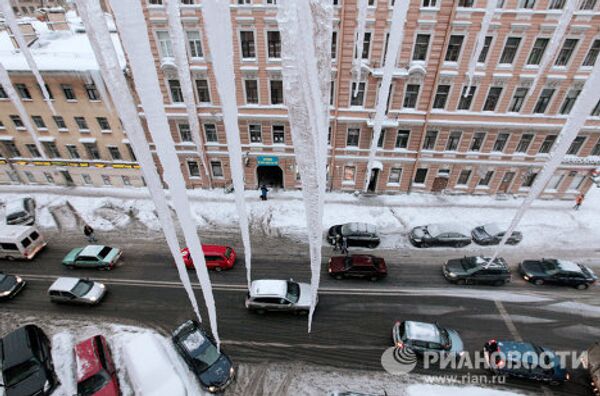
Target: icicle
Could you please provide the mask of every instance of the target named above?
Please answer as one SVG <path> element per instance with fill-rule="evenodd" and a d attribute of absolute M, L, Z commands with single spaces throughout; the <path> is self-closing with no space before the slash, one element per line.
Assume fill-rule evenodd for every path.
<path fill-rule="evenodd" d="M 480 28 L 477 34 L 477 38 L 475 48 L 471 55 L 466 73 L 468 81 L 467 88 L 463 94 L 467 95 L 471 88 L 477 62 L 484 46 L 489 27 L 497 6 L 497 0 L 488 0 Z"/>
<path fill-rule="evenodd" d="M 282 53 L 284 96 L 288 110 L 296 160 L 302 181 L 302 189 L 310 250 L 311 266 L 311 284 L 312 300 L 307 331 L 311 331 L 313 317 L 320 279 L 321 261 L 323 207 L 325 188 L 326 154 L 330 73 L 331 53 L 327 49 L 331 39 L 332 7 L 330 2 L 314 0 L 310 2 L 299 2 L 292 0 L 285 0 L 280 2 L 277 18 L 282 38 Z"/>
<path fill-rule="evenodd" d="M 0 9 L 4 15 L 4 18 L 10 29 L 21 51 L 24 56 L 29 67 L 34 75 L 43 95 L 45 100 L 53 115 L 57 115 L 54 107 L 52 103 L 44 81 L 40 73 L 36 63 L 32 56 L 25 40 L 22 32 L 18 26 L 17 20 L 9 0 L 0 0 Z"/>
<path fill-rule="evenodd" d="M 191 209 L 183 176 L 164 107 L 162 94 L 159 84 L 159 80 L 148 38 L 148 33 L 141 4 L 138 0 L 110 0 L 123 45 L 128 56 L 136 89 L 144 110 L 149 130 L 156 145 L 158 155 L 164 171 L 164 179 L 169 186 L 175 210 L 184 235 L 185 240 L 190 252 L 201 287 L 208 313 L 212 332 L 217 344 L 220 345 L 216 312 L 216 306 L 201 244 L 193 218 Z"/>
<path fill-rule="evenodd" d="M 600 87 L 600 61 L 596 63 L 581 92 L 577 99 L 575 104 L 559 134 L 549 158 L 536 178 L 532 186 L 528 195 L 515 215 L 508 229 L 505 233 L 493 256 L 491 262 L 499 255 L 500 251 L 505 245 L 508 239 L 516 228 L 525 213 L 530 207 L 534 200 L 541 194 L 559 166 L 575 138 L 583 127 L 589 115 L 600 98 L 600 93 L 597 88 Z"/>
<path fill-rule="evenodd" d="M 179 0 L 168 0 L 166 8 L 169 27 L 169 33 L 172 42 L 179 79 L 181 83 L 182 92 L 187 112 L 192 134 L 192 139 L 197 148 L 198 154 L 201 160 L 205 175 L 208 180 L 209 173 L 204 150 L 203 140 L 201 137 L 200 125 L 197 112 L 197 107 L 195 99 L 186 47 L 187 39 L 184 35 L 180 14 Z"/>
<path fill-rule="evenodd" d="M 372 168 L 385 115 L 387 101 L 392 81 L 393 74 L 400 49 L 403 39 L 405 22 L 409 4 L 409 0 L 398 0 L 394 3 L 388 48 L 384 61 L 383 74 L 381 85 L 379 89 L 373 127 L 373 136 L 370 147 L 364 191 L 366 192 L 370 183 Z"/>
<path fill-rule="evenodd" d="M 129 90 L 129 85 L 126 81 L 103 16 L 103 12 L 97 0 L 76 0 L 78 11 L 86 27 L 88 37 L 101 71 L 115 101 L 116 109 L 127 133 L 129 141 L 139 163 L 151 196 L 156 206 L 158 216 L 170 251 L 175 261 L 178 274 L 198 320 L 201 321 L 198 305 L 185 264 L 181 255 L 175 227 L 165 193 L 140 120 L 138 114 L 136 105 Z"/>
<path fill-rule="evenodd" d="M 364 38 L 366 25 L 366 21 L 368 2 L 367 0 L 357 0 L 357 9 L 358 13 L 357 17 L 356 38 L 355 47 L 356 53 L 352 63 L 352 82 L 355 83 L 355 88 L 352 95 L 356 96 L 358 92 L 360 79 L 361 79 L 362 67 L 362 52 L 364 44 Z"/>
<path fill-rule="evenodd" d="M 108 112 L 111 113 L 113 112 L 113 108 L 110 95 L 109 95 L 107 90 L 103 79 L 99 70 L 89 70 L 89 73 L 96 88 L 97 88 L 101 98 L 106 107 Z"/>
<path fill-rule="evenodd" d="M 32 124 L 19 96 L 13 86 L 8 73 L 0 61 L 0 84 L 4 89 L 7 95 L 17 110 L 22 121 L 26 129 L 32 138 L 38 150 L 44 159 L 48 159 L 42 145 L 39 140 L 36 132 Z"/>

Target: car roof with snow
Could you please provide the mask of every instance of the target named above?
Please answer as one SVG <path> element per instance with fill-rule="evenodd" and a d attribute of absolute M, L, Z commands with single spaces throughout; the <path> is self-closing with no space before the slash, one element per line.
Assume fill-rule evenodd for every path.
<path fill-rule="evenodd" d="M 439 329 L 435 324 L 420 322 L 412 321 L 405 321 L 405 333 L 408 339 L 429 342 L 434 342 L 439 343 L 441 338 L 440 334 Z"/>
<path fill-rule="evenodd" d="M 287 290 L 287 281 L 283 280 L 259 280 L 251 282 L 250 292 L 251 296 L 255 297 L 258 296 L 270 296 L 285 297 Z"/>
<path fill-rule="evenodd" d="M 79 256 L 91 256 L 96 257 L 104 247 L 108 247 L 107 246 L 99 245 L 87 245 L 79 254 Z"/>
<path fill-rule="evenodd" d="M 491 257 L 478 256 L 468 257 L 465 256 L 465 259 L 474 259 L 475 263 L 479 266 L 483 266 L 487 265 L 489 267 L 504 268 L 506 267 L 504 263 L 502 262 L 502 258 L 498 257 L 492 262 L 490 262 L 491 258 Z"/>
<path fill-rule="evenodd" d="M 21 212 L 26 210 L 25 205 L 26 198 L 22 198 L 18 199 L 15 199 L 7 202 L 6 205 L 6 209 L 5 209 L 7 214 L 10 213 Z"/>
<path fill-rule="evenodd" d="M 427 225 L 427 229 L 431 236 L 438 236 L 445 233 L 460 233 L 466 236 L 470 235 L 470 233 L 462 224 L 458 223 L 446 222 L 448 223 L 435 223 Z"/>
<path fill-rule="evenodd" d="M 561 260 L 557 260 L 558 267 L 559 267 L 561 271 L 570 272 L 576 272 L 581 273 L 582 271 L 581 267 L 576 263 L 571 261 Z"/>
<path fill-rule="evenodd" d="M 38 230 L 34 226 L 18 225 L 10 225 L 0 224 L 0 239 L 4 240 L 5 239 L 15 239 L 20 237 L 25 233 L 29 234 L 33 230 Z"/>
<path fill-rule="evenodd" d="M 356 222 L 346 223 L 346 224 L 342 225 L 341 231 L 342 235 L 347 234 L 345 235 L 362 234 L 377 234 L 377 226 L 368 223 Z"/>
<path fill-rule="evenodd" d="M 79 282 L 81 280 L 80 278 L 70 277 L 61 277 L 57 279 L 56 279 L 52 285 L 50 286 L 49 290 L 56 291 L 69 291 L 73 289 Z"/>
<path fill-rule="evenodd" d="M 507 230 L 507 227 L 503 227 L 496 223 L 489 223 L 482 226 L 483 228 L 488 234 L 493 236 L 498 234 Z"/>
<path fill-rule="evenodd" d="M 97 352 L 95 342 L 95 337 L 103 337 L 99 335 L 97 336 L 91 337 L 77 344 L 74 349 L 75 351 L 77 378 L 78 381 L 82 381 L 99 371 L 102 368 L 99 360 L 97 356 Z"/>

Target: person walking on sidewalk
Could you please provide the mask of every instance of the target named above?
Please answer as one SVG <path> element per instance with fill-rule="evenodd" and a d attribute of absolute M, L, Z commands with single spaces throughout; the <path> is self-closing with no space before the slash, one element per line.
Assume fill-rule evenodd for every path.
<path fill-rule="evenodd" d="M 578 210 L 582 203 L 585 197 L 586 196 L 582 193 L 581 193 L 576 197 L 575 202 L 575 204 L 573 208 L 574 210 Z"/>
<path fill-rule="evenodd" d="M 260 186 L 261 194 L 261 200 L 266 201 L 267 199 L 268 188 L 264 184 Z"/>
<path fill-rule="evenodd" d="M 84 234 L 90 243 L 96 243 L 97 241 L 95 237 L 93 228 L 87 224 L 86 223 L 83 229 Z"/>
<path fill-rule="evenodd" d="M 347 238 L 345 237 L 342 238 L 341 247 L 341 253 L 347 255 L 348 255 L 349 251 L 348 250 L 348 245 Z"/>
<path fill-rule="evenodd" d="M 338 233 L 335 237 L 333 251 L 337 251 L 341 249 L 341 237 Z"/>

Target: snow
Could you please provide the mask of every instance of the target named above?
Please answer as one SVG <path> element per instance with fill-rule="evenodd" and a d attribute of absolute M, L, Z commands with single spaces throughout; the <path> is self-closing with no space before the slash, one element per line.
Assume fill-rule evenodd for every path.
<path fill-rule="evenodd" d="M 236 95 L 235 76 L 233 62 L 233 50 L 231 18 L 229 5 L 222 1 L 208 0 L 203 3 L 204 21 L 206 25 L 205 29 L 212 59 L 215 70 L 220 70 L 215 75 L 218 90 L 222 105 L 223 119 L 226 134 L 228 151 L 230 159 L 230 170 L 233 183 L 235 200 L 245 256 L 246 280 L 249 288 L 251 280 L 251 267 L 252 253 L 246 204 L 244 198 L 244 169 L 242 161 L 242 153 L 238 120 L 238 112 Z"/>
<path fill-rule="evenodd" d="M 352 82 L 355 83 L 355 89 L 352 95 L 356 96 L 358 92 L 359 84 L 361 78 L 362 58 L 362 52 L 363 48 L 367 14 L 368 0 L 357 0 L 357 20 L 355 50 L 356 51 L 355 56 L 352 62 Z"/>
<path fill-rule="evenodd" d="M 440 336 L 438 328 L 434 325 L 429 323 L 418 322 L 410 321 L 405 322 L 406 330 L 406 334 L 407 338 L 411 340 L 415 340 L 431 342 L 440 342 Z"/>
<path fill-rule="evenodd" d="M 53 357 L 54 367 L 57 374 L 60 380 L 62 393 L 66 395 L 73 395 L 77 394 L 76 377 L 76 365 L 75 356 L 73 348 L 74 342 L 74 337 L 69 331 L 61 331 L 53 336 L 51 340 L 51 352 Z"/>
<path fill-rule="evenodd" d="M 558 260 L 558 265 L 562 271 L 575 272 L 581 273 L 581 269 L 577 263 L 569 261 L 562 260 Z"/>
<path fill-rule="evenodd" d="M 410 385 L 407 389 L 407 396 L 428 396 L 433 395 L 456 396 L 504 396 L 517 395 L 516 393 L 498 390 L 486 389 L 480 387 L 470 386 L 466 387 L 462 386 L 449 386 L 425 384 L 418 384 L 414 385 Z"/>
<path fill-rule="evenodd" d="M 487 35 L 491 21 L 497 6 L 497 0 L 487 0 L 485 11 L 479 31 L 477 33 L 476 45 L 469 61 L 468 68 L 466 73 L 468 81 L 468 87 L 463 94 L 467 95 L 470 90 L 478 59 L 485 43 L 485 39 Z"/>
<path fill-rule="evenodd" d="M 147 29 L 141 4 L 134 0 L 125 1 L 119 0 L 110 0 L 113 11 L 130 64 L 136 89 L 143 108 L 150 133 L 154 142 L 160 142 L 156 147 L 158 156 L 164 171 L 163 176 L 172 194 L 172 200 L 176 214 L 182 229 L 185 241 L 192 257 L 196 273 L 201 286 L 210 321 L 211 329 L 217 344 L 220 344 L 217 321 L 215 302 L 202 248 L 200 239 L 193 221 L 191 208 L 185 184 L 165 110 L 157 72 L 149 42 L 147 38 Z M 181 257 L 179 253 L 172 256 Z M 141 36 L 146 39 L 140 40 Z"/>
<path fill-rule="evenodd" d="M 410 1 L 399 1 L 394 4 L 388 47 L 384 62 L 382 79 L 378 94 L 373 127 L 373 135 L 370 146 L 364 190 L 366 193 L 370 182 L 371 176 L 375 161 L 377 146 L 381 133 L 382 125 L 385 117 L 385 113 L 393 75 L 395 69 L 399 51 L 403 41 L 404 31 L 404 27 L 409 6 Z"/>
<path fill-rule="evenodd" d="M 196 331 L 195 332 L 189 333 L 185 339 L 184 338 L 182 342 L 186 349 L 191 352 L 195 351 L 197 349 L 204 344 L 206 340 L 200 332 Z"/>

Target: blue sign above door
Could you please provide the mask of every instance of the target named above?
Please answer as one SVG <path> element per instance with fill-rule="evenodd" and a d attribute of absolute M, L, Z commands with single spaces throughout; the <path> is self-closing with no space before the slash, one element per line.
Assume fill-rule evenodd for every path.
<path fill-rule="evenodd" d="M 257 165 L 260 166 L 278 166 L 279 164 L 279 158 L 275 156 L 257 156 Z"/>

